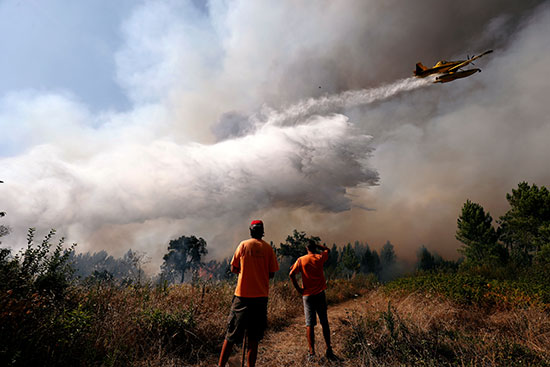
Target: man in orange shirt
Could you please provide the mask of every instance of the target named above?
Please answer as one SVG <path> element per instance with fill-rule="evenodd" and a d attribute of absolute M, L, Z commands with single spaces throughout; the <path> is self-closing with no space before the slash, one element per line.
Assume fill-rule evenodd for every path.
<path fill-rule="evenodd" d="M 306 323 L 306 333 L 309 349 L 309 359 L 312 360 L 315 355 L 315 339 L 314 328 L 316 323 L 317 314 L 321 325 L 326 346 L 326 357 L 330 360 L 335 360 L 339 359 L 334 355 L 331 345 L 330 334 L 327 312 L 327 306 L 325 294 L 326 284 L 323 269 L 323 265 L 328 259 L 330 249 L 325 246 L 317 244 L 315 240 L 309 239 L 307 247 L 307 254 L 297 259 L 296 263 L 292 267 L 289 275 L 296 290 L 303 296 L 303 300 Z M 300 287 L 296 279 L 297 273 L 301 273 L 303 287 Z M 317 248 L 322 250 L 321 254 L 316 253 Z"/>
<path fill-rule="evenodd" d="M 240 243 L 231 261 L 231 272 L 238 274 L 238 280 L 234 295 L 225 339 L 219 359 L 219 366 L 224 367 L 228 360 L 234 344 L 243 340 L 246 330 L 248 339 L 248 366 L 255 367 L 259 342 L 262 338 L 267 324 L 267 307 L 269 287 L 269 280 L 279 268 L 273 248 L 263 240 L 264 230 L 263 222 L 259 220 L 253 220 L 249 226 L 251 238 Z"/>

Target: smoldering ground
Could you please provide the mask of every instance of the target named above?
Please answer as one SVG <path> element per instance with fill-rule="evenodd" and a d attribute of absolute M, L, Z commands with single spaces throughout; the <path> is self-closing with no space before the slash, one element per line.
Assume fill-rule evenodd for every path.
<path fill-rule="evenodd" d="M 206 9 L 196 9 L 191 2 L 143 2 L 121 24 L 123 42 L 113 57 L 117 65 L 117 80 L 133 106 L 127 110 L 94 112 L 76 93 L 32 90 L 6 92 L 0 101 L 1 145 L 10 147 L 0 162 L 3 181 L 1 209 L 9 214 L 3 220 L 14 232 L 2 242 L 15 247 L 22 242 L 26 227 L 57 228 L 85 251 L 105 248 L 120 256 L 129 246 L 160 258 L 170 237 L 193 234 L 207 238 L 212 256 L 227 256 L 245 233 L 248 220 L 259 215 L 266 221 L 268 239 L 280 241 L 295 228 L 320 236 L 329 243 L 365 240 L 376 248 L 390 238 L 400 256 L 413 256 L 420 244 L 451 257 L 455 251 L 454 229 L 461 204 L 468 198 L 480 202 L 496 216 L 506 210 L 504 195 L 522 180 L 550 185 L 544 161 L 548 154 L 548 105 L 544 97 L 550 82 L 541 77 L 550 58 L 547 36 L 550 17 L 547 2 L 486 1 L 453 3 L 428 0 L 416 2 L 334 1 L 320 3 L 211 1 Z M 323 108 L 301 109 L 283 123 L 266 124 L 274 116 L 355 90 L 372 90 L 409 76 L 418 60 L 429 66 L 442 58 L 460 58 L 494 47 L 495 52 L 476 63 L 484 72 L 446 85 L 435 85 L 370 101 L 367 105 L 325 104 Z"/>

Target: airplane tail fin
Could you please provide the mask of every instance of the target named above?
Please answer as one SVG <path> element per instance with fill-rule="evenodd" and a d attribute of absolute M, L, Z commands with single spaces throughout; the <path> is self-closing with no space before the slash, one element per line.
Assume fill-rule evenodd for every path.
<path fill-rule="evenodd" d="M 424 71 L 428 69 L 428 68 L 424 66 L 421 62 L 418 62 L 416 65 L 416 70 L 414 72 L 415 75 L 421 75 Z"/>

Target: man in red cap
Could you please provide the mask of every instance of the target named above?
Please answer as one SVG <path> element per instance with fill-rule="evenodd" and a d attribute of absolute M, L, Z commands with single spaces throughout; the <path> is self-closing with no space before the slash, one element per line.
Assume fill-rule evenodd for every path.
<path fill-rule="evenodd" d="M 238 280 L 232 303 L 226 335 L 219 361 L 219 366 L 224 367 L 228 360 L 234 344 L 243 340 L 246 330 L 248 341 L 248 352 L 247 359 L 249 367 L 255 367 L 259 342 L 262 338 L 267 324 L 267 307 L 269 288 L 269 280 L 279 268 L 275 253 L 272 247 L 262 239 L 264 232 L 263 222 L 259 220 L 253 220 L 249 226 L 251 238 L 240 243 L 231 261 L 231 272 L 238 274 Z"/>

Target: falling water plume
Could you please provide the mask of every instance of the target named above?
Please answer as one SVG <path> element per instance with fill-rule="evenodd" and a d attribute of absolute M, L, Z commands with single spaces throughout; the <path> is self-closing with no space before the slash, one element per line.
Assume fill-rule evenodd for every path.
<path fill-rule="evenodd" d="M 263 122 L 270 125 L 283 125 L 292 124 L 309 116 L 317 114 L 323 114 L 351 107 L 370 104 L 375 102 L 384 100 L 403 92 L 409 91 L 430 85 L 434 82 L 434 77 L 420 78 L 411 77 L 398 80 L 392 83 L 373 88 L 343 92 L 339 94 L 324 96 L 317 98 L 311 98 L 299 102 L 286 108 L 279 112 L 265 107 L 261 115 L 265 118 L 256 118 L 257 122 Z"/>

